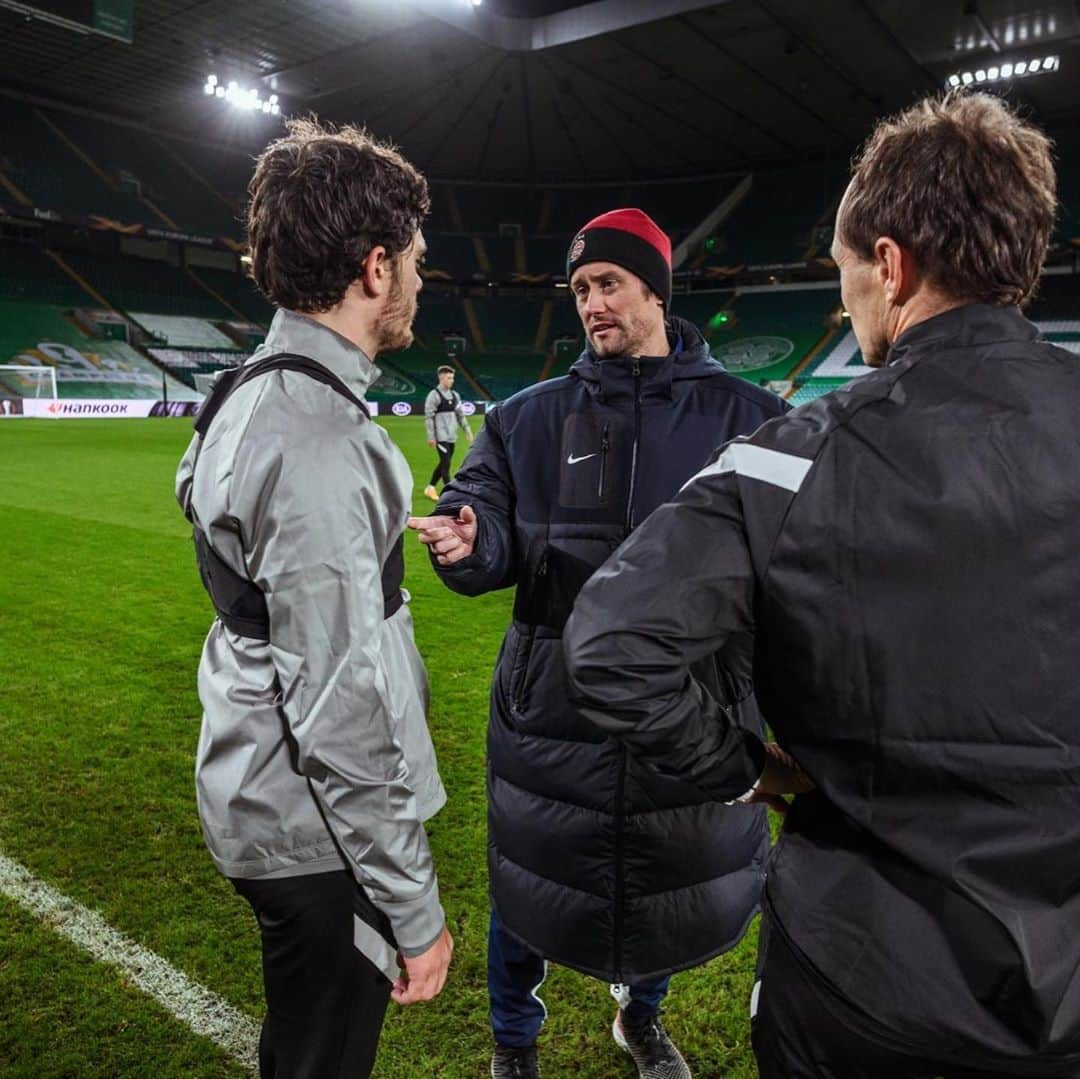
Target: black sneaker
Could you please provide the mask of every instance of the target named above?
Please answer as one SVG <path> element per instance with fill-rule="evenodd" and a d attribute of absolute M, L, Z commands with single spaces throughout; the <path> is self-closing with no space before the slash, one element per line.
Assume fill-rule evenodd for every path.
<path fill-rule="evenodd" d="M 637 1068 L 640 1079 L 692 1079 L 691 1073 L 684 1059 L 669 1037 L 658 1014 L 643 1027 L 623 1027 L 621 1009 L 617 1014 L 611 1030 L 617 1045 L 629 1054 Z"/>
<path fill-rule="evenodd" d="M 524 1048 L 516 1048 L 496 1046 L 491 1061 L 491 1079 L 540 1079 L 541 1075 L 536 1045 Z"/>

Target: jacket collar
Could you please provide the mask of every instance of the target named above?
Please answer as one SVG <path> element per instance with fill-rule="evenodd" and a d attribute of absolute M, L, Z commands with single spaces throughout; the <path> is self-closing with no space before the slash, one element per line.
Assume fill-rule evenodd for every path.
<path fill-rule="evenodd" d="M 669 315 L 666 324 L 669 346 L 674 350 L 664 357 L 640 357 L 638 361 L 643 396 L 672 396 L 672 382 L 712 376 L 724 370 L 723 366 L 710 355 L 708 345 L 699 329 L 687 320 Z M 571 376 L 581 379 L 590 393 L 603 401 L 634 394 L 633 362 L 625 357 L 601 359 L 587 346 L 570 369 Z"/>
<path fill-rule="evenodd" d="M 887 360 L 890 364 L 909 357 L 913 351 L 954 349 L 982 346 L 1001 341 L 1030 341 L 1039 338 L 1039 330 L 1014 306 L 1000 307 L 984 304 L 969 304 L 945 312 L 912 326 L 898 337 L 890 349 Z"/>
<path fill-rule="evenodd" d="M 335 331 L 303 314 L 279 308 L 275 314 L 266 338 L 253 358 L 257 359 L 274 353 L 287 352 L 305 356 L 318 362 L 338 376 L 354 394 L 361 396 L 379 378 L 380 371 L 360 348 Z"/>

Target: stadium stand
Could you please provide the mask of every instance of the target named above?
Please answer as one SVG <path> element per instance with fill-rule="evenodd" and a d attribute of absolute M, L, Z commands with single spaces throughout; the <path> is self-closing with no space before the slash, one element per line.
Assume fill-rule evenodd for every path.
<path fill-rule="evenodd" d="M 485 348 L 497 351 L 519 352 L 543 350 L 543 342 L 538 349 L 536 341 L 543 304 L 535 300 L 509 295 L 499 295 L 471 301 L 481 330 Z"/>
<path fill-rule="evenodd" d="M 197 285 L 218 295 L 226 306 L 261 327 L 268 327 L 273 315 L 273 308 L 258 291 L 249 277 L 238 272 L 202 266 L 189 267 L 188 273 Z"/>
<path fill-rule="evenodd" d="M 825 289 L 748 290 L 732 293 L 677 295 L 673 301 L 673 311 L 698 324 L 709 341 L 712 353 L 734 374 L 759 384 L 788 379 L 829 332 L 828 316 L 839 304 L 839 290 L 833 287 Z"/>
<path fill-rule="evenodd" d="M 719 232 L 717 244 L 706 257 L 706 265 L 781 264 L 803 260 L 814 247 L 820 255 L 826 254 L 831 237 L 831 220 L 847 182 L 847 162 L 836 160 L 754 173 L 749 193 Z M 815 237 L 816 226 L 823 231 Z"/>
<path fill-rule="evenodd" d="M 132 317 L 156 339 L 172 349 L 235 350 L 235 343 L 211 323 L 195 317 L 178 315 L 164 315 L 148 312 L 132 312 Z"/>
<path fill-rule="evenodd" d="M 536 187 L 432 181 L 432 214 L 427 223 L 429 283 L 421 295 L 415 348 L 384 362 L 386 380 L 372 395 L 418 402 L 434 382 L 434 370 L 447 356 L 446 336 L 464 339 L 459 387 L 464 395 L 502 399 L 537 379 L 564 373 L 583 345 L 580 324 L 568 293 L 540 289 L 563 272 L 568 243 L 582 222 L 617 205 L 638 205 L 650 212 L 679 243 L 746 175 L 735 173 L 701 180 L 594 186 L 556 185 Z M 222 244 L 193 250 L 192 265 L 184 267 L 181 245 L 117 240 L 108 254 L 37 245 L 0 238 L 0 298 L 52 311 L 46 325 L 81 333 L 64 313 L 112 305 L 149 334 L 147 355 L 129 350 L 158 379 L 151 360 L 189 386 L 194 373 L 218 369 L 257 345 L 274 312 L 245 275 L 227 267 L 235 255 Z M 190 143 L 78 114 L 0 99 L 5 138 L 0 150 L 0 170 L 33 204 L 159 226 L 169 224 L 209 235 L 239 235 L 241 207 L 252 155 L 220 145 Z M 743 285 L 714 293 L 676 291 L 673 311 L 701 325 L 715 354 L 735 373 L 757 383 L 791 382 L 796 402 L 849 380 L 857 358 L 843 329 L 830 329 L 829 315 L 838 305 L 837 287 L 761 290 Z M 847 161 L 836 158 L 754 171 L 750 192 L 686 268 L 704 273 L 740 265 L 768 265 L 818 259 L 828 251 L 833 213 L 847 176 Z M 1059 257 L 1065 257 L 1080 234 L 1080 139 L 1059 137 L 1062 207 L 1055 239 Z M 1077 313 L 1076 278 L 1047 278 L 1040 301 L 1043 319 L 1066 327 Z M 28 315 L 24 306 L 23 329 L 4 347 L 26 349 Z M 72 349 L 98 338 L 62 339 Z M 1072 335 L 1063 328 L 1057 337 L 1070 344 Z"/>
<path fill-rule="evenodd" d="M 0 146 L 0 170 L 31 204 L 43 209 L 64 210 L 83 215 L 102 215 L 128 222 L 162 224 L 134 196 L 123 192 L 90 160 L 68 141 L 46 112 L 0 98 L 0 131 L 4 132 Z"/>
<path fill-rule="evenodd" d="M 221 196 L 216 197 L 204 186 L 192 183 L 192 177 L 148 135 L 131 133 L 121 139 L 118 127 L 103 120 L 69 114 L 56 114 L 49 117 L 50 121 L 111 180 L 140 202 L 142 219 L 171 228 L 182 228 L 211 235 L 234 235 L 239 231 L 235 211 Z"/>
<path fill-rule="evenodd" d="M 65 273 L 46 251 L 34 245 L 2 241 L 0 245 L 0 299 L 79 306 L 92 302 L 90 294 Z"/>
<path fill-rule="evenodd" d="M 501 401 L 538 381 L 547 357 L 539 353 L 511 356 L 504 354 L 483 353 L 469 355 L 466 360 L 470 372 L 492 400 Z M 465 387 L 458 386 L 463 396 L 467 396 Z"/>
<path fill-rule="evenodd" d="M 1080 277 L 1074 274 L 1045 274 L 1041 280 L 1038 295 L 1025 313 L 1036 325 L 1044 337 L 1060 347 L 1080 355 Z M 795 404 L 801 404 L 841 387 L 871 370 L 864 365 L 853 331 L 845 324 L 844 328 L 832 337 L 812 364 L 798 377 L 790 400 Z"/>
<path fill-rule="evenodd" d="M 101 256 L 73 252 L 63 254 L 64 261 L 114 306 L 123 311 L 148 311 L 163 314 L 185 315 L 214 320 L 234 317 L 232 312 L 204 290 L 193 286 L 191 279 L 178 267 L 159 260 Z"/>
<path fill-rule="evenodd" d="M 189 387 L 155 367 L 149 360 L 125 342 L 92 338 L 68 317 L 64 309 L 48 305 L 0 301 L 0 364 L 52 365 L 56 371 L 58 395 L 62 398 L 154 398 L 161 396 L 163 385 L 171 400 L 194 400 L 198 397 Z"/>
<path fill-rule="evenodd" d="M 1055 247 L 1066 252 L 1071 251 L 1074 258 L 1080 256 L 1080 136 L 1073 132 L 1061 135 L 1055 141 L 1055 151 L 1058 159 L 1059 197 L 1060 203 L 1053 243 Z"/>

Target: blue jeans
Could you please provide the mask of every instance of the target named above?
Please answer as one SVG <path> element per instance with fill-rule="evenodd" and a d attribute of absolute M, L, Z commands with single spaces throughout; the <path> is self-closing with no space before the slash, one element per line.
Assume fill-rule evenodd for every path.
<path fill-rule="evenodd" d="M 489 924 L 488 959 L 488 981 L 491 1021 L 496 1044 L 508 1047 L 526 1047 L 534 1044 L 547 1014 L 545 1005 L 537 993 L 546 976 L 547 962 L 543 957 L 506 932 L 492 911 Z M 629 987 L 629 1001 L 623 1009 L 625 1020 L 631 1026 L 647 1022 L 655 1015 L 668 990 L 670 978 L 666 977 L 657 981 Z"/>

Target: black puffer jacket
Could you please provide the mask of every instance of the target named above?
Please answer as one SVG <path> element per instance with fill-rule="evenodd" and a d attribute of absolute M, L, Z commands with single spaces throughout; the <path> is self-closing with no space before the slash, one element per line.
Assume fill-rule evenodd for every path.
<path fill-rule="evenodd" d="M 757 905 L 769 839 L 763 810 L 704 801 L 698 792 L 660 776 L 582 720 L 570 702 L 561 646 L 561 632 L 581 586 L 639 522 L 676 492 L 719 445 L 786 410 L 782 400 L 723 372 L 694 325 L 673 318 L 668 333 L 677 351 L 668 357 L 599 361 L 587 350 L 565 377 L 542 383 L 513 397 L 494 412 L 439 503 L 440 514 L 470 504 L 480 520 L 476 550 L 469 559 L 437 570 L 447 586 L 467 596 L 516 585 L 514 615 L 498 659 L 492 689 L 488 745 L 489 861 L 492 899 L 503 926 L 550 959 L 610 981 L 634 982 L 698 964 L 737 943 Z M 711 659 L 699 665 L 699 675 L 722 703 L 739 706 L 741 720 L 757 730 L 760 722 L 751 693 L 748 640 L 732 641 L 721 664 Z"/>

